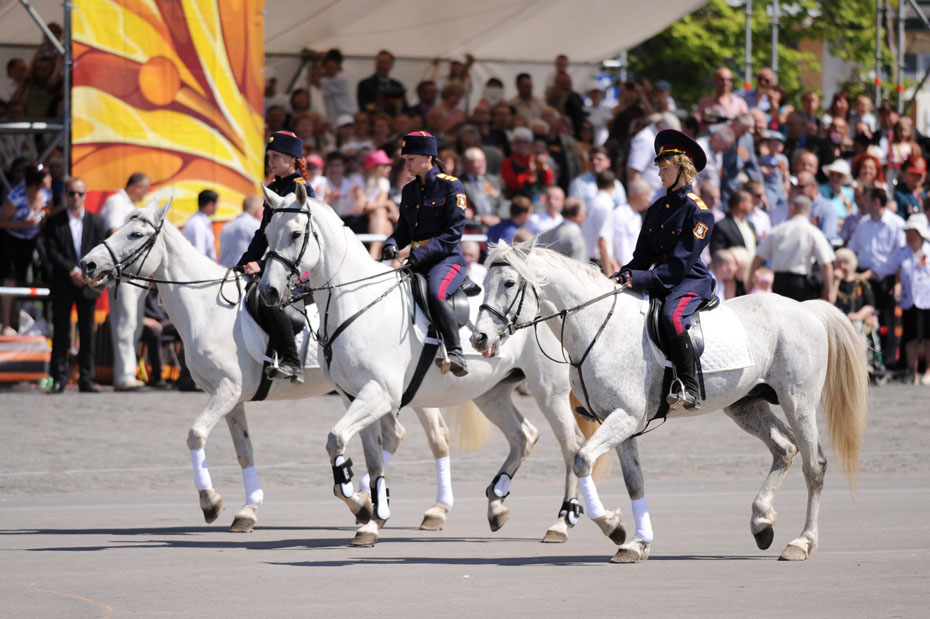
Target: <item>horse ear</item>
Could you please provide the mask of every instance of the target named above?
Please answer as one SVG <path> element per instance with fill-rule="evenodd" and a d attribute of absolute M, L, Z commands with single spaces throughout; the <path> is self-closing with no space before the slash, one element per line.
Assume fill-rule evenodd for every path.
<path fill-rule="evenodd" d="M 280 208 L 281 206 L 282 198 L 277 194 L 262 184 L 262 191 L 264 202 L 273 208 Z"/>
<path fill-rule="evenodd" d="M 296 197 L 298 205 L 302 206 L 306 204 L 307 197 L 307 193 L 305 185 L 301 183 L 297 183 L 296 192 Z"/>
<path fill-rule="evenodd" d="M 157 199 L 153 198 L 153 203 L 157 208 L 156 213 L 156 221 L 160 222 L 165 220 L 167 214 L 171 207 L 173 200 L 173 196 L 168 199 L 168 200 L 163 206 L 157 207 Z"/>

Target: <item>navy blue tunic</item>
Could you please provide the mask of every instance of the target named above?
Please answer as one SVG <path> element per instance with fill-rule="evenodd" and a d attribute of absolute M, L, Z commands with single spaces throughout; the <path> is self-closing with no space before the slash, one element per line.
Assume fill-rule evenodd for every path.
<path fill-rule="evenodd" d="M 690 184 L 671 192 L 651 205 L 647 211 L 632 259 L 624 268 L 631 270 L 632 288 L 638 291 L 644 290 L 666 300 L 663 310 L 663 328 L 670 334 L 679 334 L 690 325 L 689 319 L 701 302 L 710 299 L 713 293 L 714 279 L 699 255 L 709 242 L 714 223 L 713 214 L 693 191 Z"/>
<path fill-rule="evenodd" d="M 460 244 L 466 221 L 465 213 L 466 201 L 463 185 L 456 177 L 442 173 L 434 166 L 426 175 L 423 182 L 416 178 L 403 187 L 399 220 L 392 235 L 385 241 L 385 245 L 392 244 L 401 249 L 412 244 L 411 256 L 416 264 L 415 269 L 427 275 L 430 294 L 435 295 L 438 300 L 444 300 L 458 289 L 466 274 L 466 266 Z"/>

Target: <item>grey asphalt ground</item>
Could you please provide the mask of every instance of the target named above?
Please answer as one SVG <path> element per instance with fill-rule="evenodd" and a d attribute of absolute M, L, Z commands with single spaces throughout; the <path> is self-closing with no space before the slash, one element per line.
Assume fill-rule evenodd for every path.
<path fill-rule="evenodd" d="M 217 523 L 205 525 L 198 507 L 185 440 L 188 428 L 207 396 L 167 392 L 45 395 L 25 388 L 0 393 L 0 617 L 592 617 L 928 617 L 930 607 L 930 388 L 891 385 L 873 389 L 857 496 L 853 496 L 837 466 L 828 471 L 820 518 L 820 547 L 806 563 L 777 562 L 776 557 L 803 526 L 806 495 L 798 457 L 775 500 L 779 516 L 771 549 L 758 551 L 749 530 L 750 505 L 771 462 L 767 450 L 719 413 L 672 422 L 639 440 L 655 537 L 649 561 L 635 565 L 608 564 L 616 547 L 585 517 L 560 546 L 538 543 L 560 506 L 563 467 L 555 440 L 530 397 L 517 396 L 519 407 L 540 430 L 541 438 L 511 487 L 509 523 L 495 534 L 488 529 L 483 491 L 503 457 L 505 443 L 495 429 L 480 452 L 453 452 L 454 509 L 443 532 L 418 531 L 421 514 L 435 498 L 433 462 L 413 412 L 400 414 L 408 436 L 389 468 L 392 516 L 375 548 L 348 548 L 355 529 L 346 507 L 331 495 L 331 475 L 323 447 L 326 433 L 343 411 L 337 397 L 250 405 L 249 422 L 265 497 L 255 532 L 237 535 L 226 530 L 243 499 L 241 476 L 224 422 L 217 426 L 207 446 L 209 470 L 226 506 Z M 631 531 L 630 505 L 616 465 L 599 489 L 607 508 L 620 506 Z M 360 449 L 354 441 L 349 452 L 360 463 Z"/>

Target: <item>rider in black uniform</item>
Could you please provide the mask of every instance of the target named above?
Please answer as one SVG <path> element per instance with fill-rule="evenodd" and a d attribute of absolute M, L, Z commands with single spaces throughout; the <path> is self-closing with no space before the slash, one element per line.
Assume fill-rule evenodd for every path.
<path fill-rule="evenodd" d="M 304 184 L 309 198 L 314 196 L 312 188 L 305 184 L 306 165 L 303 156 L 303 141 L 290 132 L 276 132 L 269 137 L 267 151 L 269 167 L 276 177 L 267 187 L 282 197 L 295 192 L 298 184 Z M 293 378 L 299 374 L 301 369 L 295 342 L 295 333 L 283 307 L 269 307 L 259 300 L 259 306 L 274 348 L 280 356 L 278 368 L 268 367 L 268 378 Z M 265 230 L 273 214 L 272 209 L 265 203 L 261 224 L 246 251 L 237 263 L 246 274 L 255 275 L 260 273 L 264 264 L 262 258 L 268 247 Z"/>
<path fill-rule="evenodd" d="M 400 217 L 393 234 L 386 240 L 382 250 L 382 259 L 394 259 L 399 249 L 411 245 L 408 262 L 416 270 L 426 275 L 428 282 L 430 311 L 440 330 L 450 363 L 450 369 L 455 376 L 465 376 L 468 372 L 460 341 L 458 328 L 453 310 L 446 301 L 462 284 L 467 274 L 461 242 L 465 224 L 466 197 L 462 183 L 456 177 L 443 173 L 438 164 L 436 138 L 426 132 L 418 131 L 405 136 L 402 145 L 402 153 L 408 173 L 415 178 L 403 187 L 400 209 Z"/>

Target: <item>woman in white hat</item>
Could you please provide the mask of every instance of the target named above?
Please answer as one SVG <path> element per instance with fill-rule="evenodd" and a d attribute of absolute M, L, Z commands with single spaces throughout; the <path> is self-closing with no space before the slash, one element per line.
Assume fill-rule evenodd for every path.
<path fill-rule="evenodd" d="M 882 273 L 875 272 L 881 277 L 897 273 L 901 288 L 899 304 L 903 312 L 902 320 L 903 326 L 902 340 L 904 344 L 907 363 L 915 384 L 930 385 L 930 228 L 926 214 L 916 214 L 909 217 L 904 227 L 906 238 L 906 246 L 898 249 L 884 268 Z M 921 346 L 928 361 L 925 371 L 922 376 L 918 374 L 919 351 Z"/>
<path fill-rule="evenodd" d="M 850 164 L 844 159 L 838 158 L 828 165 L 822 167 L 823 172 L 829 179 L 827 183 L 820 186 L 820 193 L 832 203 L 836 209 L 840 225 L 847 216 L 855 212 L 854 192 L 852 186 L 852 176 Z"/>

